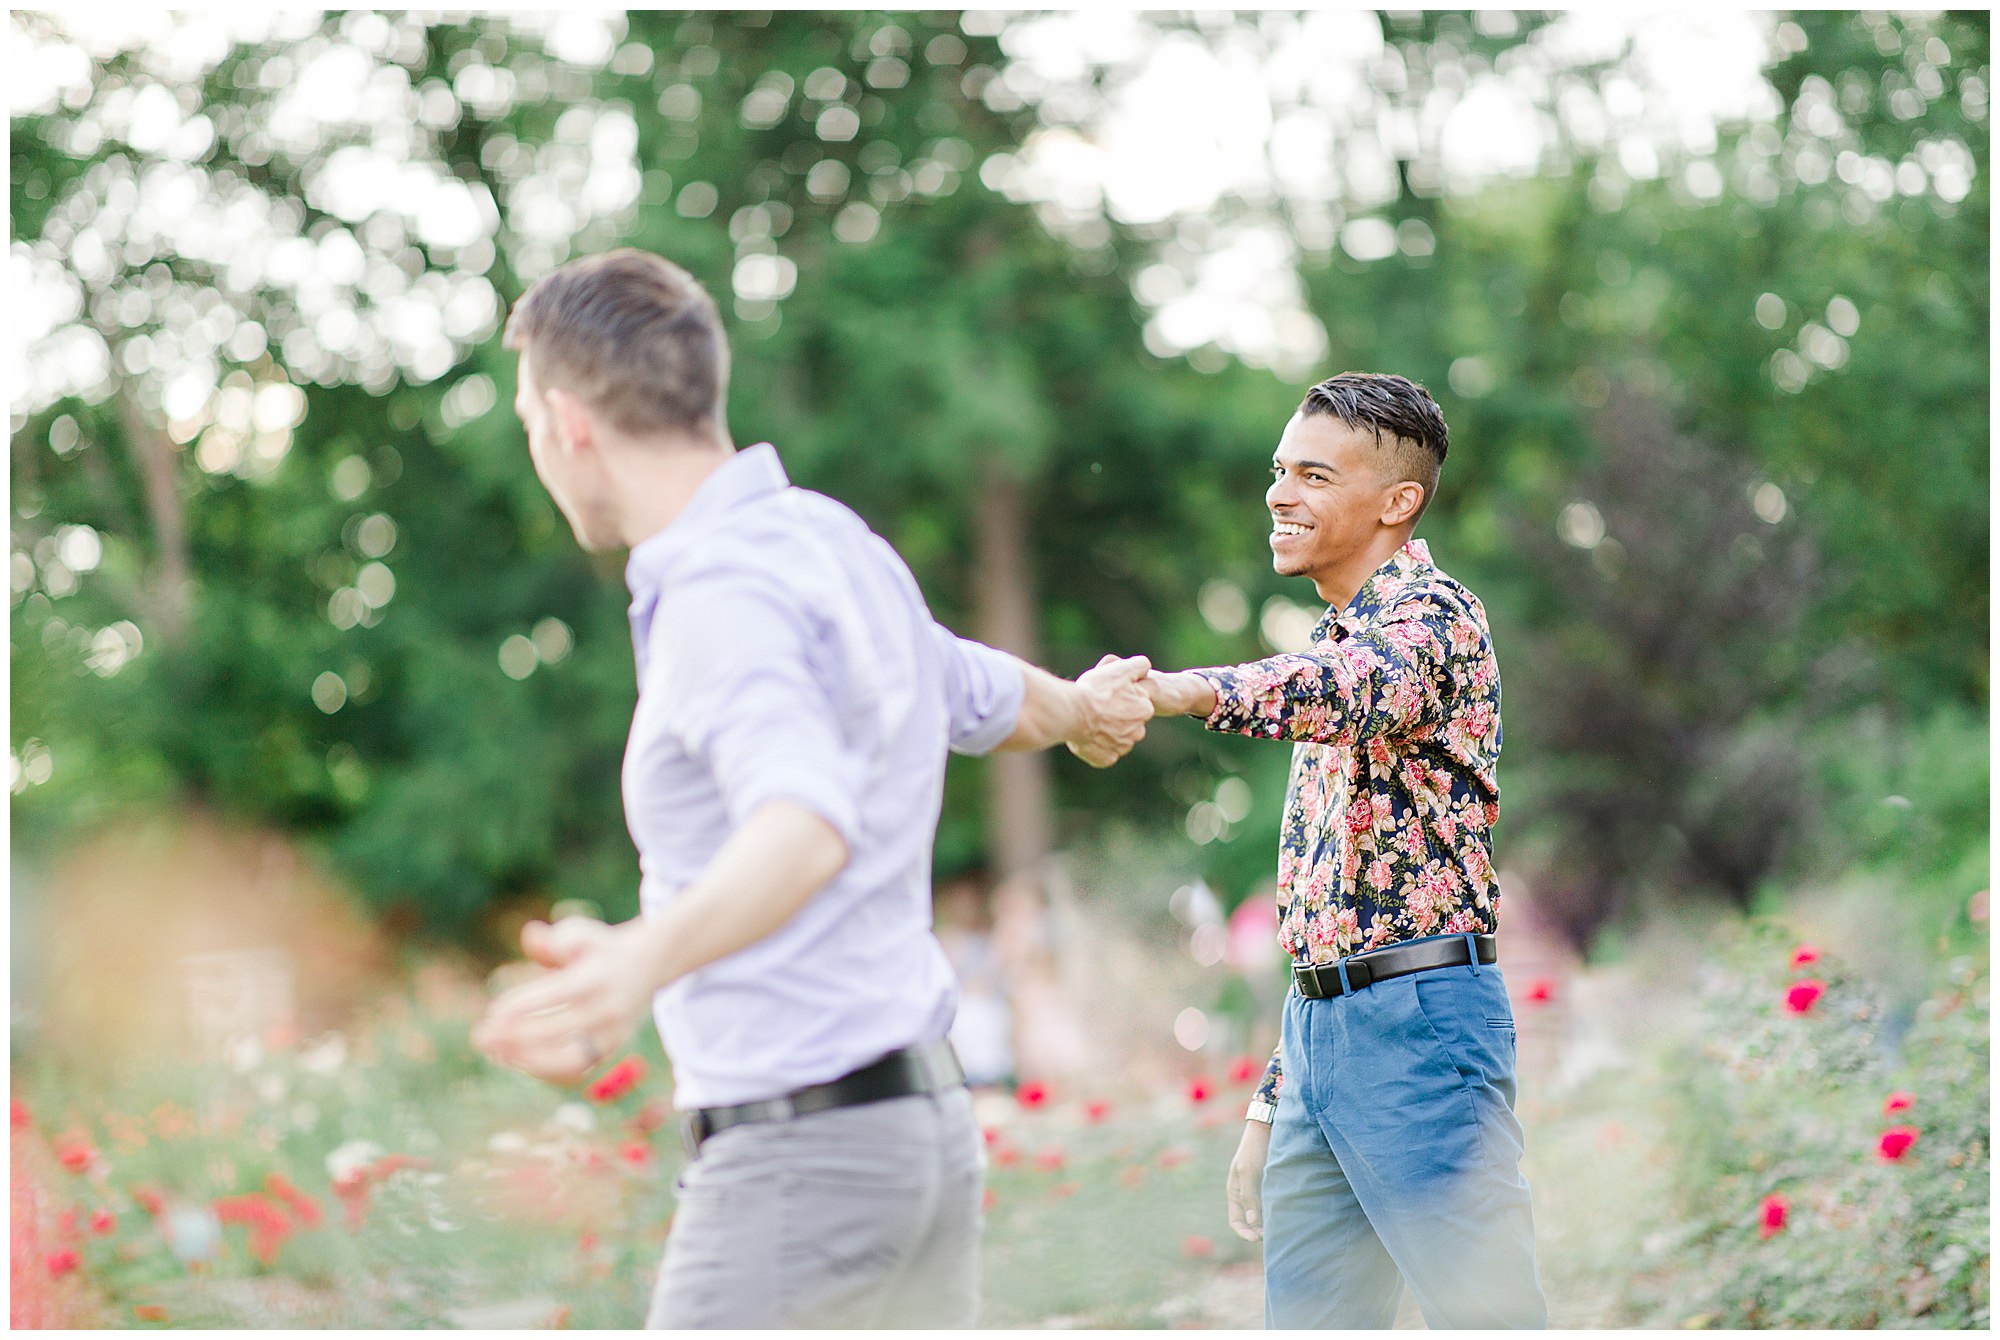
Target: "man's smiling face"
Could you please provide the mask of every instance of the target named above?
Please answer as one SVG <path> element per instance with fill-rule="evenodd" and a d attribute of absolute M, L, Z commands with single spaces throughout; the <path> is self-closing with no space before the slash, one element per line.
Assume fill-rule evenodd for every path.
<path fill-rule="evenodd" d="M 1364 562 L 1367 568 L 1354 577 L 1356 584 L 1379 564 L 1366 561 L 1369 552 L 1380 537 L 1399 481 L 1385 477 L 1387 463 L 1373 433 L 1351 427 L 1334 415 L 1294 415 L 1285 429 L 1271 467 L 1273 481 L 1265 497 L 1273 522 L 1270 538 L 1274 568 L 1280 575 L 1308 577 L 1319 587 L 1322 598 L 1332 600 L 1351 569 Z"/>

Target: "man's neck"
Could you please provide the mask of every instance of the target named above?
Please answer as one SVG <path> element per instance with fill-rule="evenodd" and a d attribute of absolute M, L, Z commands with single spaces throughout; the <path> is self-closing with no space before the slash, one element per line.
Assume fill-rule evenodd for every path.
<path fill-rule="evenodd" d="M 1315 580 L 1315 589 L 1320 598 L 1337 610 L 1345 609 L 1372 575 L 1391 559 L 1410 540 L 1411 528 L 1385 532 L 1338 572 Z"/>
<path fill-rule="evenodd" d="M 614 477 L 619 490 L 617 527 L 622 541 L 629 549 L 662 532 L 680 516 L 704 482 L 735 455 L 735 446 L 725 436 L 718 439 L 682 439 L 674 441 L 636 442 L 618 454 Z"/>

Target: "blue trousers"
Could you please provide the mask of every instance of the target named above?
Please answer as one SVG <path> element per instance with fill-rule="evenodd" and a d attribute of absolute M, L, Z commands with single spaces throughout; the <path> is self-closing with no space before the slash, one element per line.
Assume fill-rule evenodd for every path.
<path fill-rule="evenodd" d="M 1492 964 L 1413 973 L 1327 1000 L 1287 996 L 1281 1036 L 1283 1077 L 1263 1184 L 1267 1326 L 1274 1328 L 1390 1328 L 1406 1281 L 1430 1327 L 1546 1327 L 1547 1311 L 1537 1272 L 1529 1188 L 1519 1169 L 1524 1137 L 1514 1113 L 1515 1030 L 1502 975 Z"/>

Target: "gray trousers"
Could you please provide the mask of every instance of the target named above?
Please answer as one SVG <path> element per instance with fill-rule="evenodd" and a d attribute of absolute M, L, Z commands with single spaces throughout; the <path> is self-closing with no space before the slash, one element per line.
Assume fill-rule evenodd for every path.
<path fill-rule="evenodd" d="M 697 1159 L 684 1170 L 672 1230 L 646 1322 L 649 1328 L 969 1328 L 976 1313 L 984 1150 L 967 1091 L 962 1087 L 772 1122 L 733 1126 L 704 1141 Z"/>

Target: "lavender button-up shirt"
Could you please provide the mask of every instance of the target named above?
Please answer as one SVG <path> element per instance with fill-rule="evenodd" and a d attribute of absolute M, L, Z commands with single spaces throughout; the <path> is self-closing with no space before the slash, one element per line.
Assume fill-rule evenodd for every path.
<path fill-rule="evenodd" d="M 1020 671 L 1005 654 L 955 636 L 932 620 L 914 578 L 890 546 L 838 501 L 790 485 L 772 446 L 763 443 L 738 453 L 705 481 L 673 524 L 632 549 L 627 570 L 640 691 L 622 771 L 626 819 L 640 856 L 642 914 L 657 916 L 708 863 L 732 831 L 764 803 L 783 797 L 822 815 L 847 841 L 849 864 L 792 919 L 766 938 L 690 974 L 657 994 L 654 1016 L 673 1064 L 677 1107 L 708 1107 L 760 1100 L 837 1077 L 897 1048 L 943 1039 L 957 1009 L 956 981 L 931 928 L 931 861 L 947 752 L 987 753 L 1011 733 L 1025 691 Z"/>

